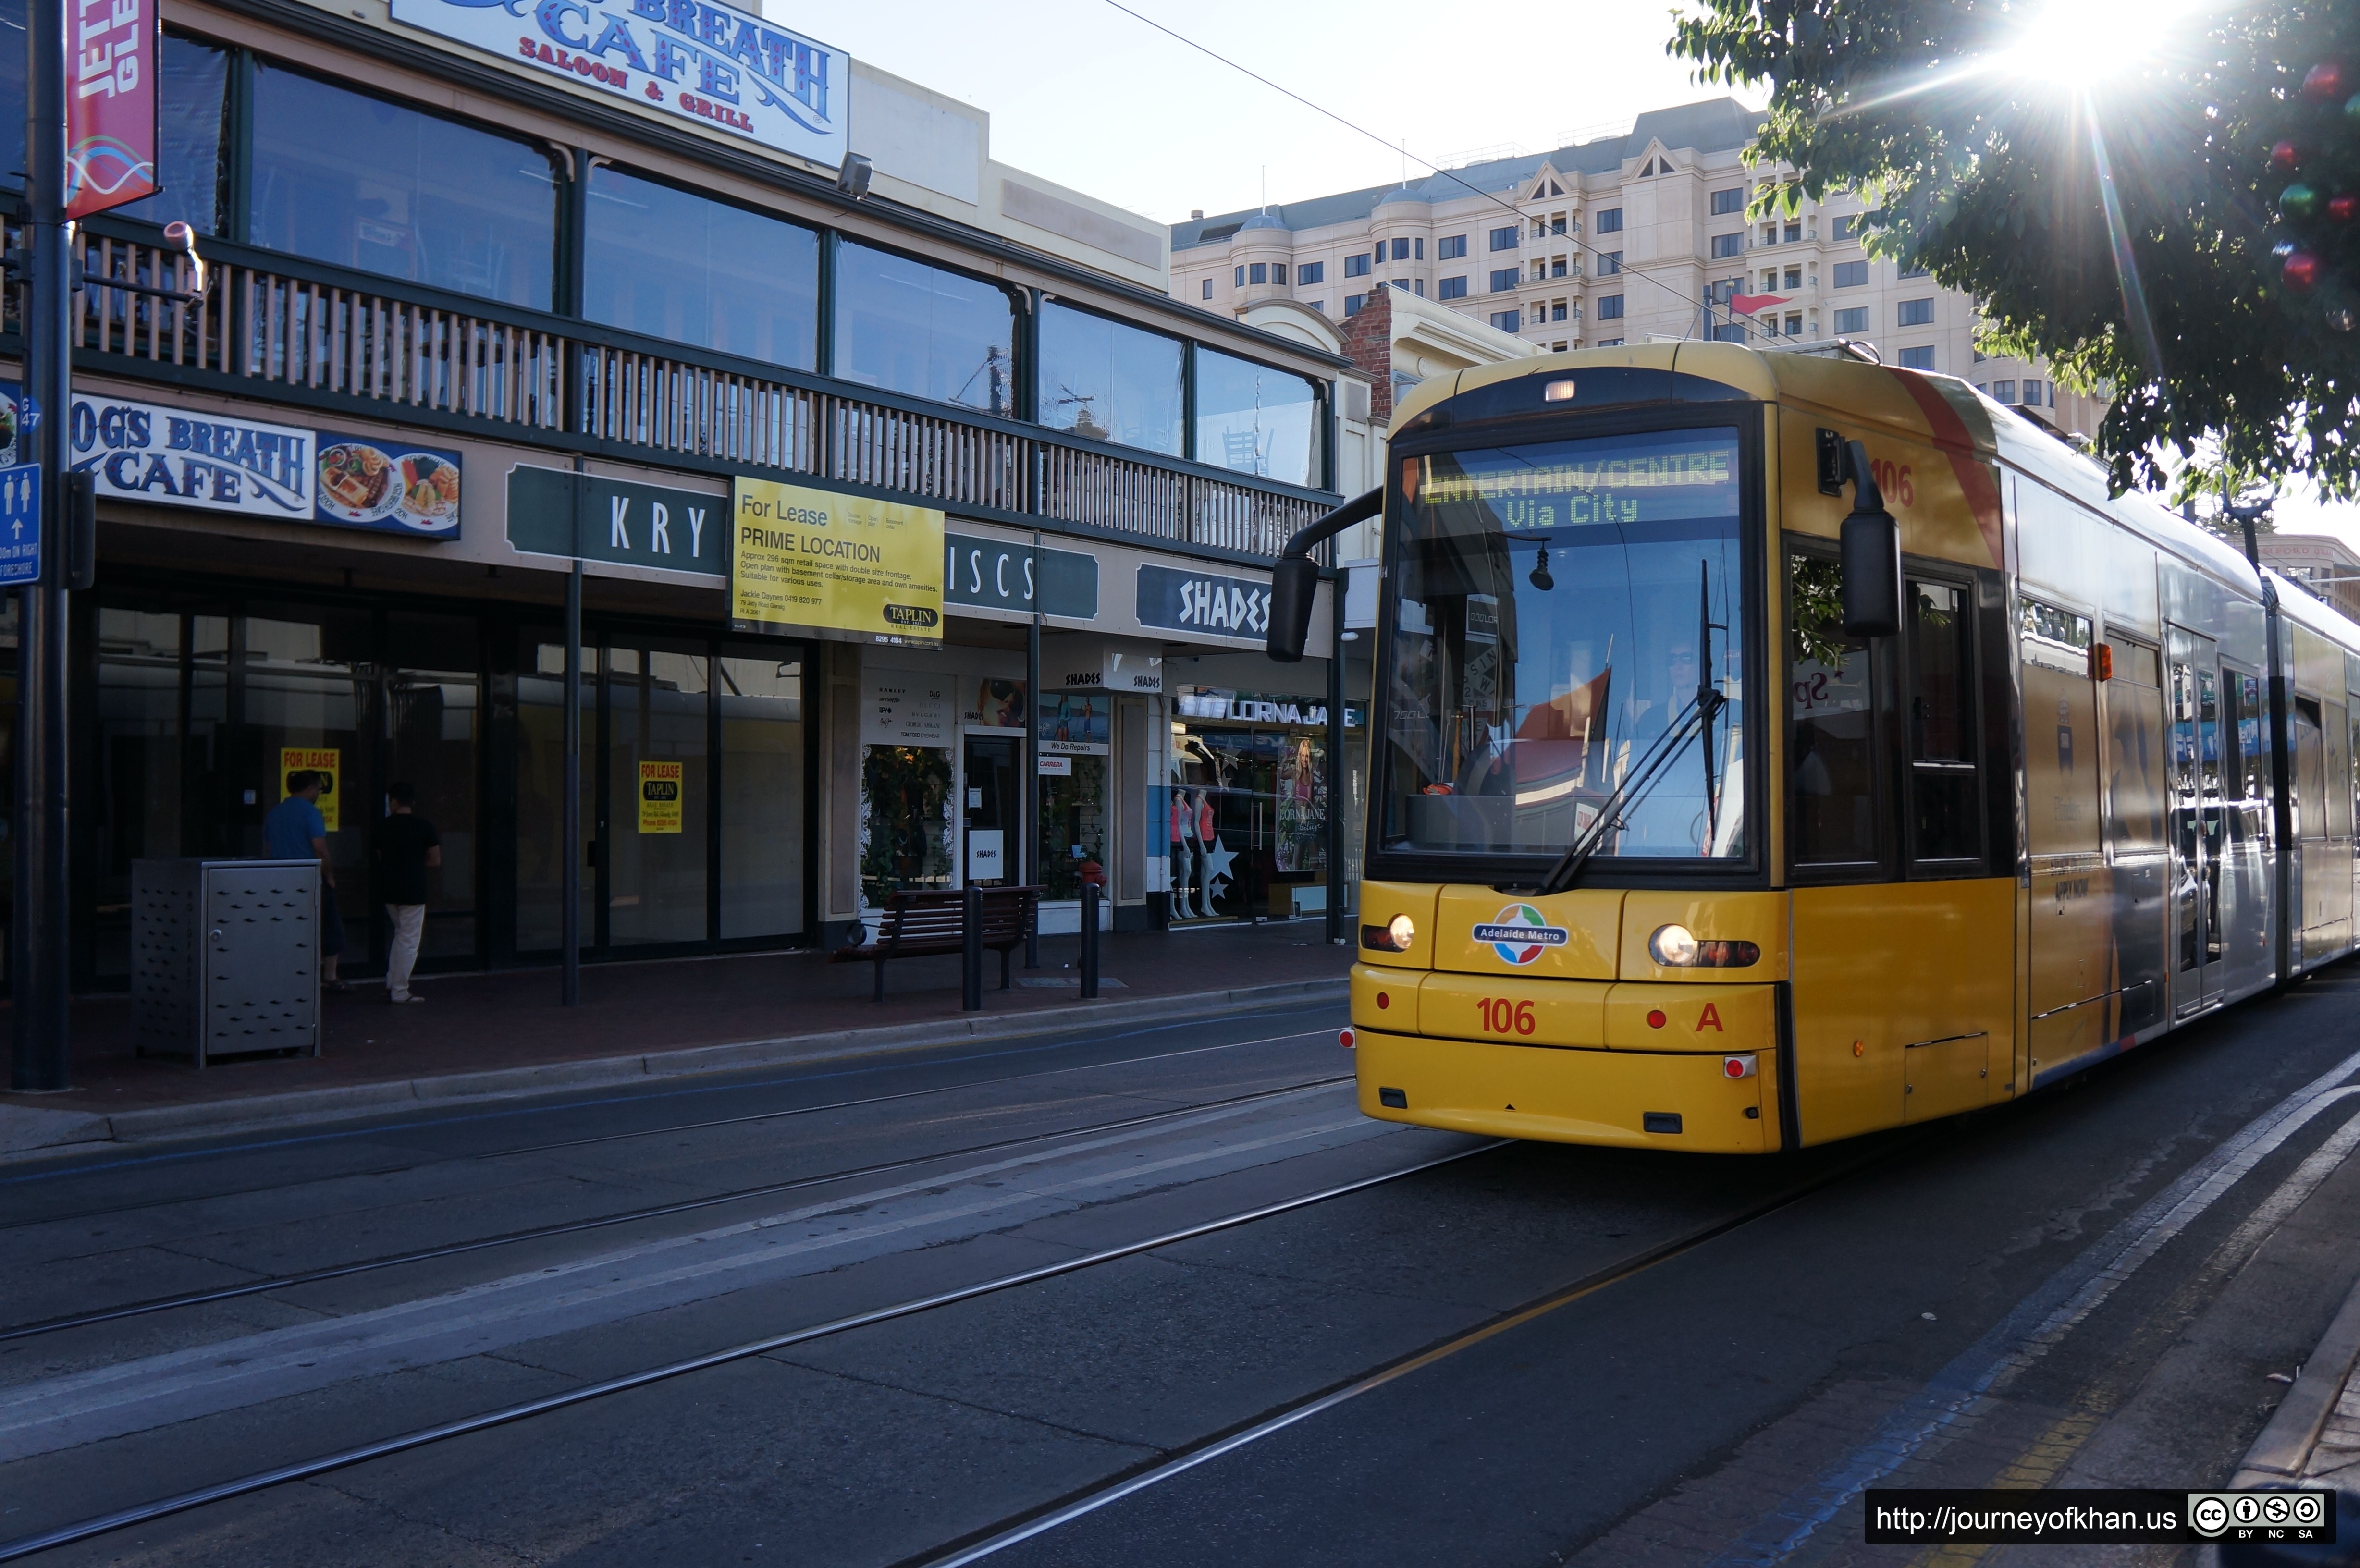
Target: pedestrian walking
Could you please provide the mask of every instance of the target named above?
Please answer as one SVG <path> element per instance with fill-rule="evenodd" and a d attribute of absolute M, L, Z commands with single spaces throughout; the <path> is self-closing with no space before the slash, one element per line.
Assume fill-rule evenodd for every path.
<path fill-rule="evenodd" d="M 410 982 L 421 944 L 429 890 L 429 873 L 442 866 L 440 838 L 431 821 L 415 813 L 415 787 L 408 781 L 398 781 L 387 787 L 388 813 L 377 826 L 374 846 L 377 889 L 386 903 L 393 931 L 387 975 L 389 1000 L 399 1005 L 424 1000 L 411 990 Z"/>
<path fill-rule="evenodd" d="M 287 776 L 287 795 L 265 815 L 263 826 L 268 858 L 285 860 L 316 859 L 320 866 L 322 889 L 320 951 L 322 985 L 338 992 L 351 989 L 339 976 L 340 955 L 347 941 L 336 898 L 333 870 L 329 857 L 324 819 L 316 803 L 327 779 L 312 769 L 294 769 Z"/>

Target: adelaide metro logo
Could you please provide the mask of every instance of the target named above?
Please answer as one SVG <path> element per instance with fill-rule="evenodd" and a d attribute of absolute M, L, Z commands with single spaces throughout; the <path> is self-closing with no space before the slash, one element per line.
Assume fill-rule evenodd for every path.
<path fill-rule="evenodd" d="M 1565 946 L 1569 939 L 1567 929 L 1547 924 L 1540 910 L 1528 904 L 1517 903 L 1503 908 L 1491 922 L 1474 925 L 1471 934 L 1476 942 L 1491 943 L 1502 961 L 1522 966 L 1535 961 L 1546 948 Z"/>

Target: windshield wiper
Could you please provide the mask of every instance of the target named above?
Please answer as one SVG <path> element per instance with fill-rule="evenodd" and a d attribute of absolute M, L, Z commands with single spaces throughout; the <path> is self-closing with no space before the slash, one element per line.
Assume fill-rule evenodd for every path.
<path fill-rule="evenodd" d="M 1700 688 L 1698 699 L 1682 709 L 1673 724 L 1648 749 L 1622 783 L 1602 804 L 1588 829 L 1580 833 L 1537 890 L 1543 897 L 1571 889 L 1609 832 L 1618 825 L 1622 812 L 1639 802 L 1660 781 L 1689 739 L 1702 725 L 1708 733 L 1710 720 L 1726 700 L 1721 692 Z"/>
<path fill-rule="evenodd" d="M 1699 619 L 1698 637 L 1699 682 L 1694 706 L 1702 713 L 1703 728 L 1702 750 L 1705 772 L 1706 827 L 1704 848 L 1709 856 L 1717 833 L 1720 778 L 1712 735 L 1712 722 L 1727 700 L 1712 681 L 1711 632 L 1717 625 L 1710 621 L 1710 562 L 1699 561 Z"/>

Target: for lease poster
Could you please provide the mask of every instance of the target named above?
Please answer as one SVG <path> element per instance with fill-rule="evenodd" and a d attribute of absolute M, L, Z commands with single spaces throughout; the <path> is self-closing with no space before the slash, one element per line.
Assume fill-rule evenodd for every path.
<path fill-rule="evenodd" d="M 732 629 L 753 632 L 802 631 L 890 645 L 938 646 L 942 639 L 945 516 L 940 510 L 742 477 L 733 482 L 730 577 Z"/>

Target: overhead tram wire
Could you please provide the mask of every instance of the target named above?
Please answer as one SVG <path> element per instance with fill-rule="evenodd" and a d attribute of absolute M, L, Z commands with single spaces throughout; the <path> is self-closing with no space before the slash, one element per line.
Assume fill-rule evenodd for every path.
<path fill-rule="evenodd" d="M 1456 183 L 1518 219 L 1519 232 L 1530 214 L 1502 200 L 1497 193 L 1481 190 L 1452 170 L 1406 150 L 1405 143 L 1391 141 L 1240 63 L 1117 0 L 1105 0 L 1106 5 L 1239 72 L 1342 126 Z M 1713 309 L 1709 294 L 1702 299 L 1688 296 L 1683 290 L 1649 273 L 1626 270 L 1616 275 L 1641 278 L 1675 296 L 1688 309 L 1709 311 Z M 1570 234 L 1550 237 L 1566 238 L 1578 249 L 1602 259 L 1610 254 Z"/>

